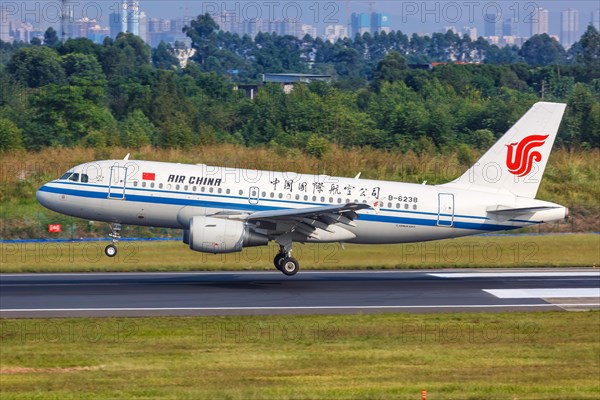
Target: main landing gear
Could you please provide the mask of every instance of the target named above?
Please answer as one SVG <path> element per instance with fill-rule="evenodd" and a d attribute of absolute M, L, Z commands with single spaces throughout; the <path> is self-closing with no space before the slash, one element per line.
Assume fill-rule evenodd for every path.
<path fill-rule="evenodd" d="M 121 225 L 117 223 L 110 225 L 111 229 L 111 233 L 109 233 L 109 237 L 113 238 L 112 239 L 112 244 L 110 244 L 106 246 L 104 251 L 105 251 L 106 256 L 110 257 L 114 257 L 117 253 L 117 249 L 116 245 L 121 236 L 120 237 Z"/>
<path fill-rule="evenodd" d="M 299 270 L 299 264 L 297 260 L 291 256 L 292 254 L 291 246 L 289 246 L 289 250 L 286 250 L 286 247 L 280 245 L 280 249 L 279 253 L 275 256 L 274 261 L 275 267 L 283 273 L 288 276 L 292 276 L 296 274 Z"/>

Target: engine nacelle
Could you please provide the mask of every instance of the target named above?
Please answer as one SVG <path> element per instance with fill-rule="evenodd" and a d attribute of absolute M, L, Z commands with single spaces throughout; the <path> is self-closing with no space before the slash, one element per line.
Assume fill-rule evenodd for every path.
<path fill-rule="evenodd" d="M 198 252 L 215 253 L 228 253 L 241 251 L 243 247 L 261 246 L 269 244 L 266 236 L 252 232 L 243 222 L 225 219 L 201 216 L 196 216 L 190 219 L 190 225 L 189 234 L 184 231 L 184 242 L 188 239 L 190 249 Z"/>

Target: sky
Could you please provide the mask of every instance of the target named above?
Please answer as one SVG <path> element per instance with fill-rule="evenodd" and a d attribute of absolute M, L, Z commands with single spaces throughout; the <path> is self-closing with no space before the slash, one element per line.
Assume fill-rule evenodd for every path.
<path fill-rule="evenodd" d="M 580 30 L 583 34 L 589 22 L 591 11 L 600 7 L 600 1 L 596 0 L 571 1 L 565 0 L 526 1 L 508 0 L 484 1 L 467 0 L 447 1 L 403 1 L 393 0 L 361 1 L 352 0 L 348 2 L 344 1 L 281 1 L 275 0 L 253 1 L 191 1 L 179 2 L 164 0 L 140 0 L 140 8 L 150 16 L 167 15 L 174 17 L 186 14 L 196 15 L 202 12 L 218 12 L 224 10 L 233 10 L 242 18 L 253 18 L 259 15 L 264 19 L 291 18 L 299 16 L 303 22 L 317 26 L 321 28 L 332 23 L 347 25 L 347 4 L 350 3 L 350 12 L 368 12 L 372 6 L 373 11 L 389 13 L 392 21 L 392 29 L 401 30 L 406 33 L 429 33 L 441 31 L 444 26 L 454 26 L 461 31 L 463 26 L 477 26 L 479 35 L 483 34 L 485 13 L 501 14 L 502 19 L 514 17 L 518 22 L 521 35 L 529 35 L 529 19 L 534 8 L 541 7 L 550 10 L 550 33 L 559 35 L 560 31 L 560 12 L 568 8 L 579 9 Z"/>
<path fill-rule="evenodd" d="M 513 17 L 518 21 L 520 34 L 528 37 L 530 32 L 528 20 L 534 8 L 541 7 L 550 10 L 550 34 L 560 34 L 560 12 L 568 8 L 578 9 L 580 34 L 584 32 L 590 20 L 591 11 L 600 7 L 600 0 L 559 1 L 555 0 L 530 1 L 526 0 L 497 0 L 493 1 L 459 0 L 454 1 L 394 0 L 361 1 L 355 0 L 346 1 L 332 0 L 284 0 L 228 1 L 218 0 L 208 1 L 140 0 L 140 9 L 150 17 L 175 18 L 183 16 L 193 17 L 201 13 L 208 12 L 218 16 L 221 11 L 234 11 L 242 20 L 260 17 L 264 20 L 273 19 L 298 18 L 304 22 L 318 27 L 320 35 L 325 25 L 336 24 L 347 25 L 347 4 L 352 12 L 368 12 L 372 7 L 372 11 L 389 13 L 393 30 L 401 30 L 405 33 L 430 34 L 434 32 L 441 32 L 443 27 L 454 26 L 461 32 L 464 26 L 477 26 L 479 36 L 484 34 L 484 16 L 488 13 L 494 14 L 499 13 L 502 20 Z M 36 15 L 42 26 L 59 24 L 60 17 L 55 16 L 60 7 L 60 0 L 16 0 L 12 1 L 0 0 L 0 10 L 18 17 Z M 108 14 L 118 9 L 120 0 L 68 0 L 73 6 L 75 17 L 87 16 L 91 18 L 101 17 L 102 25 L 108 25 Z"/>

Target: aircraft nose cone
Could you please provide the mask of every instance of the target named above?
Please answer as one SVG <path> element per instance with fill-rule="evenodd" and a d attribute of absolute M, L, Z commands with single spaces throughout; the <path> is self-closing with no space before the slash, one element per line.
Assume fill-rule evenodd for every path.
<path fill-rule="evenodd" d="M 46 185 L 44 185 L 40 187 L 36 193 L 36 197 L 37 201 L 45 207 L 51 209 L 52 199 L 52 193 L 46 191 Z"/>

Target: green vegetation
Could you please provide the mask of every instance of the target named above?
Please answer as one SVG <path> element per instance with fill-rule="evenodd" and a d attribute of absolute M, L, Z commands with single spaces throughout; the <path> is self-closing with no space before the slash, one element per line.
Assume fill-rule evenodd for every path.
<path fill-rule="evenodd" d="M 302 263 L 302 268 L 308 270 L 321 269 L 332 270 L 351 269 L 458 268 L 577 267 L 600 267 L 600 234 L 574 234 L 569 235 L 519 236 L 478 236 L 431 242 L 396 245 L 345 245 L 345 251 L 337 244 L 310 244 L 295 246 L 294 254 Z M 191 252 L 183 242 L 162 241 L 158 242 L 123 242 L 119 244 L 120 251 L 116 258 L 109 258 L 104 255 L 105 242 L 35 243 L 0 243 L 0 273 L 20 272 L 149 271 L 180 271 L 261 270 L 274 271 L 272 261 L 278 250 L 277 246 L 246 248 L 240 253 L 213 255 Z"/>
<path fill-rule="evenodd" d="M 151 50 L 139 37 L 123 33 L 114 40 L 108 38 L 100 45 L 85 39 L 71 39 L 62 44 L 56 40 L 56 32 L 47 32 L 44 45 L 0 43 L 0 153 L 20 146 L 35 150 L 50 146 L 85 146 L 100 148 L 121 145 L 136 148 L 147 144 L 167 148 L 216 143 L 235 143 L 249 146 L 266 145 L 300 149 L 318 157 L 326 153 L 328 143 L 344 147 L 369 146 L 397 151 L 448 152 L 460 146 L 483 148 L 500 135 L 543 95 L 545 100 L 567 102 L 569 106 L 559 136 L 559 143 L 574 149 L 600 147 L 600 68 L 597 54 L 600 48 L 600 34 L 591 26 L 569 53 L 547 35 L 533 36 L 519 52 L 513 46 L 500 50 L 481 39 L 476 41 L 450 33 L 408 37 L 400 32 L 362 36 L 333 43 L 307 37 L 302 39 L 261 33 L 254 39 L 223 33 L 208 15 L 200 16 L 184 29 L 198 53 L 184 70 L 178 66 L 167 44 Z M 252 102 L 234 87 L 237 82 L 257 82 L 263 72 L 306 72 L 331 74 L 335 80 L 330 84 L 320 82 L 298 86 L 288 95 L 277 85 L 263 87 Z M 483 64 L 441 65 L 429 70 L 408 68 L 411 63 L 435 61 L 485 62 Z"/>
<path fill-rule="evenodd" d="M 182 318 L 11 320 L 0 320 L 0 380 L 3 400 L 22 398 L 66 399 L 77 398 L 228 398 L 232 399 L 351 398 L 419 398 L 424 388 L 431 399 L 597 399 L 599 395 L 600 312 L 559 313 L 537 313 L 408 315 L 395 314 L 332 316 L 271 316 Z"/>

